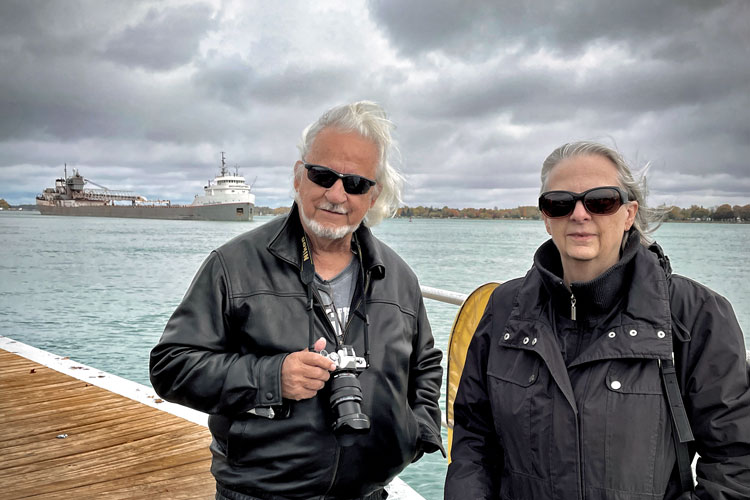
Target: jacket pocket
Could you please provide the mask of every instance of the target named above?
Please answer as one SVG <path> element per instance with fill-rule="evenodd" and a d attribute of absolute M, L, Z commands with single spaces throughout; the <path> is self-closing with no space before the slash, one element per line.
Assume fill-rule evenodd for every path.
<path fill-rule="evenodd" d="M 670 442 L 670 430 L 657 361 L 652 359 L 630 359 L 612 361 L 604 381 L 606 401 L 603 487 L 639 494 L 663 494 L 671 467 L 668 459 L 671 455 L 667 448 Z"/>
<path fill-rule="evenodd" d="M 246 420 L 233 420 L 227 434 L 226 443 L 226 453 L 227 459 L 230 463 L 237 464 L 240 460 L 243 447 L 241 443 L 246 423 Z"/>
<path fill-rule="evenodd" d="M 539 389 L 540 358 L 534 353 L 521 350 L 501 348 L 499 355 L 495 357 L 488 368 L 488 390 L 496 433 L 504 450 L 506 467 L 514 471 L 539 477 L 543 475 L 540 469 L 547 462 L 538 439 L 538 420 L 543 419 L 551 419 L 551 414 L 539 406 L 540 402 L 536 396 Z"/>

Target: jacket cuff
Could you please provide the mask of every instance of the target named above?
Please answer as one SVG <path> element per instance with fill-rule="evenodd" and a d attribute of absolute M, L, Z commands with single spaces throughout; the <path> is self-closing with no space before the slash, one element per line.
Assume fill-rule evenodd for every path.
<path fill-rule="evenodd" d="M 288 353 L 264 357 L 259 360 L 258 373 L 258 391 L 256 397 L 256 407 L 262 407 L 281 406 L 283 402 L 281 382 L 281 367 Z"/>
<path fill-rule="evenodd" d="M 422 453 L 432 453 L 439 450 L 445 459 L 447 456 L 439 432 L 437 435 L 428 427 L 423 427 L 421 432 L 420 439 L 418 457 L 420 457 Z"/>

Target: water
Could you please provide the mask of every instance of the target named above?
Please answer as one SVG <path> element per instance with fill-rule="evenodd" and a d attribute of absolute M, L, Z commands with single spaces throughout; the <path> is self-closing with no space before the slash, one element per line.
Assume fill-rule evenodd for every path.
<path fill-rule="evenodd" d="M 59 217 L 42 216 L 34 213 L 2 212 L 0 216 L 0 333 L 36 347 L 65 356 L 143 384 L 148 384 L 148 353 L 159 338 L 169 316 L 179 302 L 198 267 L 211 250 L 236 235 L 267 222 L 271 217 L 259 217 L 248 223 Z M 540 221 L 426 220 L 388 220 L 374 229 L 375 234 L 396 250 L 411 265 L 424 285 L 466 293 L 489 281 L 503 281 L 523 275 L 530 266 L 534 250 L 548 237 Z M 746 344 L 750 346 L 750 269 L 747 265 L 747 250 L 750 246 L 750 225 L 666 224 L 655 235 L 670 258 L 675 272 L 694 278 L 730 299 L 745 334 Z M 408 467 L 401 477 L 428 500 L 441 499 L 446 463 L 439 454 L 433 454 Z M 437 344 L 445 348 L 457 307 L 427 299 L 426 306 Z"/>

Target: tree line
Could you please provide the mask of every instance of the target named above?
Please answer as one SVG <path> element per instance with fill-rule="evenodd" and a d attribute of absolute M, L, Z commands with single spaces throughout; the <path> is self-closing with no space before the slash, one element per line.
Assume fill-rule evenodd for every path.
<path fill-rule="evenodd" d="M 536 206 L 521 206 L 511 209 L 468 208 L 458 209 L 445 206 L 441 208 L 420 206 L 414 207 L 405 206 L 400 208 L 395 216 L 400 217 L 437 218 L 466 218 L 489 219 L 541 219 L 541 214 Z M 717 207 L 704 208 L 703 206 L 693 205 L 687 209 L 675 206 L 661 206 L 657 208 L 664 213 L 666 221 L 750 221 L 750 204 L 742 206 L 736 205 L 723 204 Z"/>
<path fill-rule="evenodd" d="M 438 218 L 500 219 L 541 219 L 541 214 L 536 206 L 520 206 L 512 209 L 488 208 L 464 208 L 460 209 L 443 206 L 442 208 L 422 205 L 414 207 L 404 206 L 398 209 L 395 217 Z M 717 207 L 704 208 L 703 206 L 693 205 L 688 208 L 682 208 L 675 206 L 662 206 L 658 208 L 665 213 L 665 221 L 750 221 L 750 204 L 742 206 L 736 205 L 723 204 Z M 275 208 L 255 206 L 255 215 L 282 215 L 289 212 L 290 207 L 279 207 Z"/>
<path fill-rule="evenodd" d="M 414 207 L 404 206 L 398 209 L 395 217 L 440 218 L 500 219 L 541 219 L 541 214 L 536 206 L 520 206 L 512 209 L 486 208 L 468 208 L 458 209 L 445 206 L 441 208 L 420 206 Z M 728 204 L 723 204 L 717 207 L 704 208 L 703 206 L 693 205 L 688 208 L 662 206 L 658 208 L 664 211 L 666 221 L 750 221 L 750 204 L 732 206 Z M 282 215 L 289 212 L 290 207 L 279 207 L 273 208 L 261 206 L 255 206 L 255 215 Z M 7 210 L 12 207 L 4 199 L 0 199 L 0 208 Z"/>
<path fill-rule="evenodd" d="M 682 208 L 674 206 L 665 208 L 666 212 L 665 220 L 682 221 L 686 221 L 690 220 L 697 221 L 713 220 L 718 221 L 728 221 L 733 220 L 746 221 L 750 221 L 750 204 L 742 206 L 738 205 L 731 206 L 727 203 L 714 208 L 705 208 L 701 206 L 693 205 L 689 208 Z"/>
<path fill-rule="evenodd" d="M 421 205 L 416 207 L 403 206 L 397 210 L 396 217 L 439 218 L 461 218 L 484 219 L 540 219 L 541 217 L 538 208 L 534 206 L 520 206 L 512 209 L 486 208 L 466 208 L 458 209 L 445 206 L 441 208 L 427 207 Z"/>

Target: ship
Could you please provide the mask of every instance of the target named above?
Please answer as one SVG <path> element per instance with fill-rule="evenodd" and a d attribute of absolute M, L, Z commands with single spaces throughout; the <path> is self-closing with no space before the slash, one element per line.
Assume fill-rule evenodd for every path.
<path fill-rule="evenodd" d="M 42 215 L 109 217 L 186 220 L 231 221 L 252 221 L 255 202 L 255 195 L 251 192 L 251 188 L 237 170 L 232 174 L 226 165 L 226 158 L 222 151 L 220 172 L 204 187 L 204 195 L 196 194 L 192 204 L 173 204 L 168 200 L 149 200 L 143 196 L 131 192 L 112 190 L 83 177 L 76 169 L 69 177 L 65 166 L 64 177 L 56 179 L 54 187 L 46 189 L 36 197 L 36 205 Z"/>

